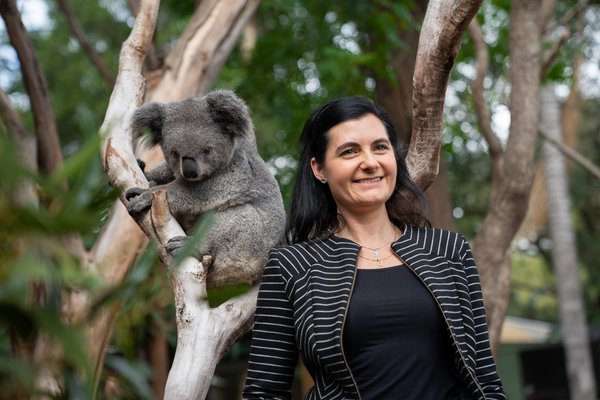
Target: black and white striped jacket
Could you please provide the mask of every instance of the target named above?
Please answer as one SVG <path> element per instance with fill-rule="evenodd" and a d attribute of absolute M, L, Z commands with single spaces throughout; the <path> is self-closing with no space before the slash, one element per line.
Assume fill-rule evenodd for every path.
<path fill-rule="evenodd" d="M 347 310 L 354 283 L 357 258 L 360 246 L 352 241 L 331 235 L 322 241 L 295 244 L 272 250 L 261 282 L 254 325 L 244 399 L 289 399 L 299 352 L 316 385 L 307 394 L 306 399 L 361 399 L 345 358 L 342 345 L 342 334 Z M 449 328 L 455 352 L 454 362 L 457 375 L 470 391 L 468 399 L 505 399 L 502 387 L 489 346 L 486 318 L 478 274 L 469 245 L 462 235 L 444 230 L 403 226 L 403 235 L 391 246 L 399 257 L 424 283 L 439 304 Z"/>

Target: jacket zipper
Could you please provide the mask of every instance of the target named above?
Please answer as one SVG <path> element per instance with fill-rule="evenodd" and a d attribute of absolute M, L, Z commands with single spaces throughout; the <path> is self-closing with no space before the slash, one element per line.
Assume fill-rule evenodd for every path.
<path fill-rule="evenodd" d="M 349 373 L 355 388 L 359 400 L 362 399 L 359 391 L 358 386 L 354 378 L 351 370 L 347 361 L 346 356 L 344 351 L 343 340 L 344 329 L 347 315 L 352 295 L 355 283 L 357 273 L 356 272 L 356 264 L 352 280 L 352 284 L 351 286 L 347 304 L 345 308 L 342 322 L 340 338 L 340 345 L 343 361 Z M 356 262 L 359 260 L 357 258 Z M 360 247 L 359 250 L 360 253 Z"/>
<path fill-rule="evenodd" d="M 485 393 L 480 385 L 478 381 L 473 375 L 471 371 L 468 367 L 466 361 L 452 330 L 447 318 L 442 309 L 441 305 L 436 297 L 433 292 L 426 283 L 403 258 L 399 257 L 402 262 L 422 283 L 432 296 L 440 311 L 446 324 L 452 340 L 455 345 L 463 363 L 471 378 L 485 398 Z"/>

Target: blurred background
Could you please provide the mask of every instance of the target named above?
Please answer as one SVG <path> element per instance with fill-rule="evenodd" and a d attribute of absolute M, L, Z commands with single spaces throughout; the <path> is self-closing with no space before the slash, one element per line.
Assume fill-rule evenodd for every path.
<path fill-rule="evenodd" d="M 0 87 L 2 95 L 0 133 L 0 399 L 33 397 L 40 371 L 48 367 L 60 373 L 62 398 L 143 399 L 160 398 L 177 341 L 171 284 L 151 245 L 99 262 L 96 255 L 105 250 L 116 193 L 110 187 L 100 160 L 98 135 L 115 81 L 121 45 L 131 31 L 138 4 L 135 0 L 57 1 L 36 0 L 2 1 L 0 31 Z M 497 300 L 506 304 L 494 356 L 509 399 L 570 399 L 577 374 L 589 375 L 600 385 L 600 148 L 600 1 L 556 0 L 539 44 L 542 61 L 540 79 L 546 97 L 540 97 L 540 132 L 532 151 L 535 163 L 528 208 L 511 241 L 507 280 L 508 296 Z M 263 0 L 236 34 L 232 29 L 230 50 L 216 67 L 214 77 L 205 80 L 198 92 L 212 88 L 231 88 L 250 105 L 260 152 L 279 182 L 287 207 L 296 168 L 299 135 L 305 120 L 315 107 L 336 96 L 363 94 L 375 100 L 389 112 L 407 149 L 411 134 L 413 74 L 419 33 L 428 1 L 372 1 Z M 431 202 L 430 219 L 434 226 L 460 231 L 477 247 L 477 238 L 490 214 L 497 185 L 492 147 L 510 153 L 510 136 L 521 134 L 511 123 L 522 110 L 511 108 L 510 97 L 518 71 L 510 71 L 513 40 L 510 36 L 511 0 L 485 0 L 463 39 L 446 93 L 440 172 L 427 194 Z M 149 92 L 157 88 L 194 16 L 211 1 L 162 0 L 152 48 L 144 66 Z M 239 399 L 247 362 L 249 335 L 236 343 L 217 367 L 208 399 Z M 23 46 L 9 28 L 15 20 L 8 3 L 15 4 L 35 53 L 26 58 L 17 50 Z M 104 355 L 92 357 L 87 332 L 102 320 L 106 334 L 96 350 Z M 36 97 L 22 69 L 35 68 L 45 81 Z M 311 382 L 300 364 L 295 392 L 299 399 Z M 593 368 L 584 363 L 567 368 L 569 348 L 589 359 Z M 573 336 L 562 321 L 570 314 L 583 316 Z M 559 252 L 571 258 L 556 258 L 557 242 L 571 244 Z M 559 112 L 547 116 L 553 103 Z M 505 183 L 519 176 L 501 176 Z M 566 220 L 552 220 L 566 211 Z M 487 66 L 481 74 L 482 59 L 487 59 Z"/>

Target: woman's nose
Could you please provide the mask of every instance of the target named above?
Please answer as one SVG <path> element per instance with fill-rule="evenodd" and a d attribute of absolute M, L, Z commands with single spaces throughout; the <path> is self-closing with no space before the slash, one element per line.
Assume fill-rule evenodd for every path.
<path fill-rule="evenodd" d="M 372 152 L 364 152 L 363 155 L 363 159 L 361 164 L 361 168 L 369 170 L 374 169 L 378 167 L 378 162 L 375 156 Z"/>

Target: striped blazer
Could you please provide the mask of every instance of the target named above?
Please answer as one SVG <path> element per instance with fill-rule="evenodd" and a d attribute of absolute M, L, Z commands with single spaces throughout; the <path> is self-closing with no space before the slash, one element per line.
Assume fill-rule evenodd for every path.
<path fill-rule="evenodd" d="M 361 399 L 345 358 L 342 343 L 342 335 L 346 314 L 354 283 L 357 257 L 361 247 L 353 241 L 335 236 L 330 236 L 322 240 L 281 247 L 272 250 L 261 282 L 253 331 L 244 399 L 289 399 L 298 355 L 301 354 L 304 363 L 313 378 L 315 385 L 307 394 L 306 399 Z M 409 269 L 418 276 L 436 300 L 447 323 L 453 344 L 455 372 L 469 392 L 463 397 L 474 399 L 505 399 L 490 348 L 484 307 L 478 274 L 469 245 L 462 235 L 438 229 L 420 228 L 406 225 L 401 227 L 403 234 L 391 247 Z"/>

